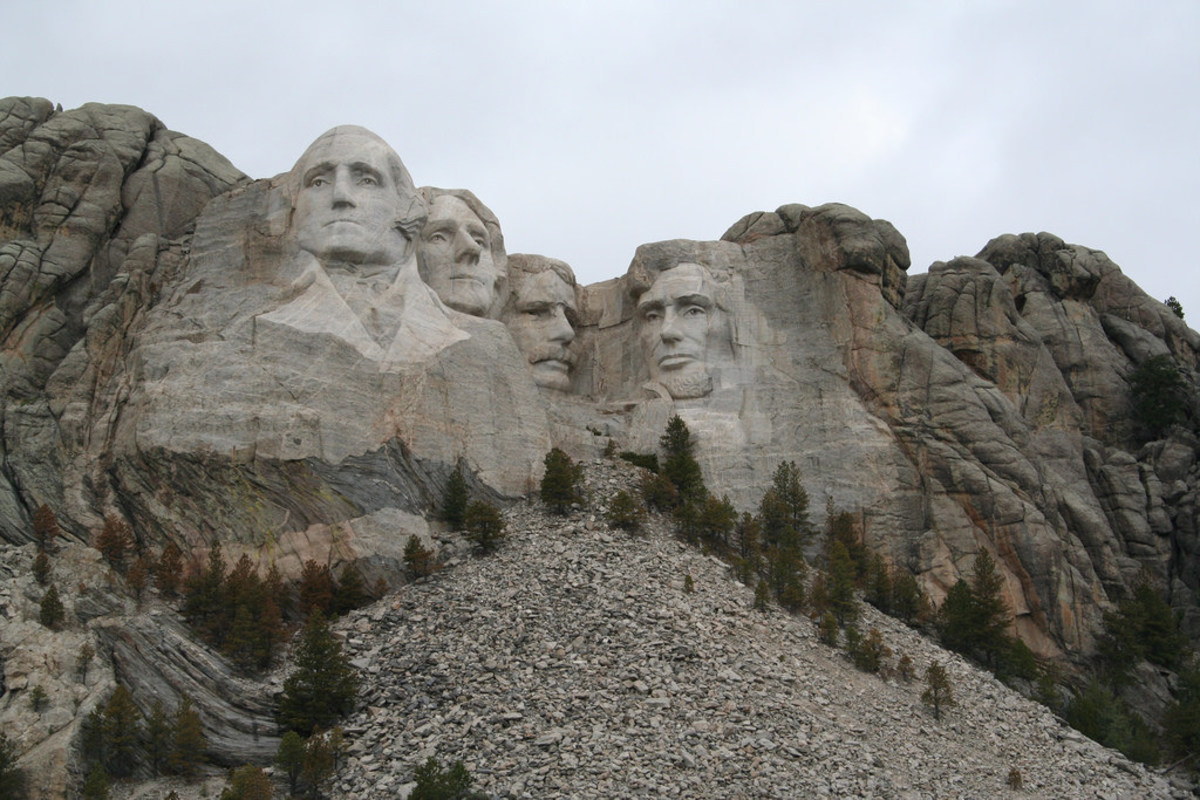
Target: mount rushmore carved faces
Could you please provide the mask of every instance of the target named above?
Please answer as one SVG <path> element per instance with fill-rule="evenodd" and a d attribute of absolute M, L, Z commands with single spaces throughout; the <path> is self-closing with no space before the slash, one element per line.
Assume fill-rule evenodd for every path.
<path fill-rule="evenodd" d="M 461 312 L 476 316 L 494 316 L 500 281 L 506 276 L 506 261 L 498 221 L 472 193 L 464 190 L 440 190 L 427 187 L 423 190 L 430 212 L 420 235 L 419 256 L 422 277 L 434 290 L 445 304 Z"/>
<path fill-rule="evenodd" d="M 636 300 L 639 339 L 652 379 L 664 386 L 674 400 L 706 396 L 713 390 L 710 363 L 716 352 L 717 339 L 723 334 L 728 338 L 728 328 L 725 324 L 717 287 L 709 269 L 696 263 L 682 262 L 661 271 L 650 286 Z"/>
<path fill-rule="evenodd" d="M 540 387 L 563 391 L 569 391 L 574 356 L 569 347 L 575 338 L 578 313 L 575 276 L 569 266 L 561 261 L 540 256 L 515 255 L 509 259 L 509 296 L 502 318 L 527 361 L 534 381 Z"/>
<path fill-rule="evenodd" d="M 386 267 L 403 262 L 409 254 L 413 234 L 423 215 L 423 205 L 409 176 L 398 156 L 386 142 L 368 130 L 354 126 L 341 126 L 324 133 L 303 154 L 292 171 L 294 209 L 292 222 L 300 248 L 313 254 L 328 268 L 357 272 L 362 267 Z"/>

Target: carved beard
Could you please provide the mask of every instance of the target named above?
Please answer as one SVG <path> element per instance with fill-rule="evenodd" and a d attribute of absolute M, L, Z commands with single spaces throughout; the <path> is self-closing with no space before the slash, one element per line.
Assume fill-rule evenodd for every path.
<path fill-rule="evenodd" d="M 660 376 L 660 381 L 668 390 L 673 399 L 689 399 L 703 397 L 712 391 L 712 379 L 707 369 L 683 370 L 680 374 Z"/>

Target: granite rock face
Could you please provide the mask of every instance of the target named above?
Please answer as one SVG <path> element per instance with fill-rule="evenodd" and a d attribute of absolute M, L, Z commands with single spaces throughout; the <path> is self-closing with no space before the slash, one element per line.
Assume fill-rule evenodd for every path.
<path fill-rule="evenodd" d="M 0 100 L 0 537 L 16 545 L 30 540 L 32 510 L 47 503 L 69 536 L 88 543 L 109 514 L 127 519 L 141 544 L 153 550 L 170 540 L 201 555 L 214 541 L 294 577 L 305 560 L 357 565 L 367 581 L 400 582 L 400 554 L 410 533 L 428 538 L 447 477 L 461 464 L 476 495 L 506 502 L 534 490 L 550 446 L 587 458 L 607 445 L 650 453 L 673 413 L 693 431 L 709 488 L 753 510 L 779 461 L 797 462 L 817 516 L 827 503 L 856 515 L 869 546 L 918 576 L 935 601 L 988 550 L 1000 567 L 1020 635 L 1043 655 L 1085 649 L 1111 596 L 1148 572 L 1198 631 L 1197 438 L 1185 426 L 1149 443 L 1133 419 L 1129 375 L 1150 356 L 1169 355 L 1191 386 L 1194 422 L 1200 335 L 1136 287 L 1104 254 L 1042 234 L 998 237 L 973 258 L 958 258 L 910 278 L 907 245 L 895 227 L 843 205 L 791 206 L 745 216 L 716 241 L 667 240 L 638 248 L 625 275 L 579 288 L 567 264 L 542 256 L 506 256 L 499 220 L 470 191 L 418 188 L 397 154 L 374 133 L 346 125 L 320 136 L 287 174 L 252 181 L 207 147 L 133 107 L 92 105 L 64 113 L 43 99 Z M 114 664 L 134 676 L 150 674 L 131 656 Z M 113 648 L 138 632 L 110 636 Z"/>

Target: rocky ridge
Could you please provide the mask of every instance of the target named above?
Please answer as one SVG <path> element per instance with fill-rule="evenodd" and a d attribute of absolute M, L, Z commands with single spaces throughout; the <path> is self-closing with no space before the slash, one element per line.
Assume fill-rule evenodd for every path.
<path fill-rule="evenodd" d="M 809 796 L 899 798 L 1020 796 L 1006 784 L 1011 769 L 1020 771 L 1026 793 L 1047 798 L 1134 798 L 1186 796 L 1186 791 L 1076 733 L 1046 709 L 892 619 L 864 606 L 861 628 L 878 628 L 897 659 L 906 653 L 920 673 L 911 683 L 856 671 L 840 652 L 818 642 L 812 622 L 777 611 L 753 611 L 751 590 L 732 579 L 725 564 L 673 539 L 662 520 L 635 537 L 609 529 L 602 519 L 607 500 L 627 479 L 626 467 L 599 460 L 587 465 L 592 505 L 564 519 L 550 517 L 534 502 L 508 510 L 509 539 L 499 552 L 417 582 L 343 621 L 347 648 L 364 676 L 363 708 L 347 721 L 349 764 L 336 780 L 334 798 L 404 796 L 415 767 L 431 755 L 446 764 L 462 758 L 479 788 L 494 797 L 635 797 L 752 798 Z M 923 670 L 936 660 L 949 672 L 958 706 L 937 722 L 920 701 Z M 684 591 L 688 574 L 696 589 Z"/>

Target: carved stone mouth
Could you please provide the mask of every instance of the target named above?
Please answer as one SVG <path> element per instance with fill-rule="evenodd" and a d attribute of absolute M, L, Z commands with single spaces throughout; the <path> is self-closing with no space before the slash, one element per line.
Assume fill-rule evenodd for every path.
<path fill-rule="evenodd" d="M 658 363 L 659 367 L 665 369 L 677 369 L 695 361 L 693 356 L 686 354 L 670 354 L 659 358 Z"/>

